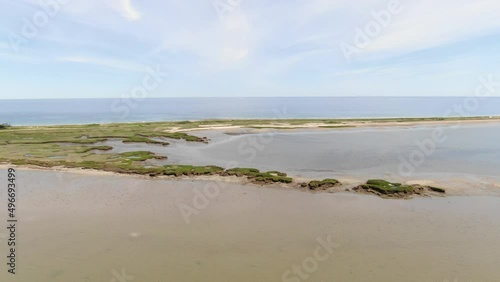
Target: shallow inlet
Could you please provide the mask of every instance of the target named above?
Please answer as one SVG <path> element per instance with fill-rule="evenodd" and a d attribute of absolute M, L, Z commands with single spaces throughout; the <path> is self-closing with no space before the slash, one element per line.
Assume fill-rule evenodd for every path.
<path fill-rule="evenodd" d="M 177 281 L 181 282 L 216 281 L 266 282 L 281 281 L 284 273 L 313 255 L 319 245 L 316 239 L 329 237 L 339 246 L 309 274 L 307 281 L 419 281 L 500 281 L 500 251 L 497 247 L 500 243 L 500 197 L 453 197 L 430 199 L 398 200 L 385 200 L 370 196 L 339 193 L 310 193 L 280 188 L 222 183 L 219 191 L 199 213 L 190 217 L 187 225 L 179 209 L 180 204 L 193 205 L 194 189 L 202 190 L 215 182 L 185 180 L 171 181 L 158 179 L 149 180 L 128 176 L 108 176 L 93 172 L 69 173 L 18 170 L 17 176 L 20 189 L 18 214 L 21 220 L 19 230 L 18 275 L 8 276 L 3 263 L 0 269 L 0 281 L 27 281 L 50 282 L 85 281 L 112 281 L 115 273 L 123 270 L 137 281 Z M 2 179 L 7 174 L 3 169 L 0 173 Z"/>
<path fill-rule="evenodd" d="M 168 141 L 172 145 L 166 146 L 137 143 L 133 144 L 125 144 L 120 141 L 108 141 L 97 144 L 113 146 L 113 152 L 148 150 L 160 155 L 169 156 L 164 160 L 152 160 L 147 163 L 156 165 L 171 164 L 183 164 L 252 167 L 264 170 L 274 170 L 286 172 L 293 176 L 313 178 L 341 177 L 355 177 L 365 180 L 369 178 L 384 178 L 399 182 L 415 179 L 432 179 L 445 180 L 462 179 L 473 182 L 491 182 L 500 183 L 500 176 L 498 172 L 500 165 L 500 122 L 490 124 L 474 124 L 462 125 L 457 128 L 451 125 L 444 125 L 374 128 L 364 128 L 324 130 L 294 130 L 288 131 L 276 130 L 266 133 L 229 135 L 224 131 L 198 131 L 189 133 L 199 136 L 206 136 L 212 140 L 207 144 L 163 139 L 159 141 Z M 422 152 L 418 144 L 430 139 L 435 130 L 441 130 L 446 139 L 443 143 L 436 143 L 432 153 L 426 154 L 421 165 L 412 165 L 413 173 L 409 176 L 400 173 L 400 167 L 403 159 L 409 162 L 411 154 L 416 151 Z M 409 172 L 405 166 L 403 173 Z"/>

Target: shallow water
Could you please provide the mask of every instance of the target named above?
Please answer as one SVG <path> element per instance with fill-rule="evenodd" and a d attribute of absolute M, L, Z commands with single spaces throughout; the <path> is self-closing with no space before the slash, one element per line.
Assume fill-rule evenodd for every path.
<path fill-rule="evenodd" d="M 326 240 L 328 236 L 337 244 L 331 253 L 320 251 L 325 261 L 319 261 L 310 273 L 303 268 L 309 279 L 300 281 L 368 281 L 372 282 L 401 281 L 429 282 L 434 281 L 500 281 L 500 251 L 497 247 L 500 243 L 500 197 L 453 197 L 430 199 L 398 200 L 385 200 L 370 196 L 347 194 L 309 193 L 286 189 L 221 183 L 217 193 L 203 205 L 193 206 L 195 190 L 203 191 L 207 187 L 215 187 L 215 182 L 183 180 L 175 181 L 147 180 L 126 176 L 111 176 L 19 170 L 17 176 L 20 189 L 18 210 L 20 216 L 18 263 L 18 275 L 7 275 L 4 262 L 0 264 L 0 281 L 74 282 L 85 281 L 117 281 L 115 274 L 123 271 L 133 279 L 123 281 L 174 281 L 179 282 L 218 281 L 265 282 L 282 281 L 283 273 L 310 260 L 319 244 L 318 239 Z M 188 225 L 179 209 L 180 203 L 198 208 L 198 213 L 190 216 Z M 0 181 L 5 182 L 6 171 L 1 170 Z M 2 239 L 1 248 L 3 254 L 7 246 Z"/>
<path fill-rule="evenodd" d="M 276 131 L 268 133 L 233 135 L 227 135 L 220 131 L 200 131 L 193 134 L 211 137 L 210 144 L 203 144 L 168 140 L 173 143 L 166 147 L 155 145 L 112 143 L 103 142 L 114 147 L 116 151 L 150 150 L 158 154 L 168 156 L 167 160 L 150 162 L 158 165 L 169 163 L 205 165 L 210 164 L 224 166 L 254 167 L 259 169 L 283 171 L 292 175 L 317 178 L 327 177 L 357 176 L 365 179 L 369 177 L 383 177 L 395 180 L 422 179 L 443 179 L 464 178 L 478 181 L 476 177 L 485 177 L 494 178 L 500 181 L 500 123 L 486 124 L 462 125 L 457 128 L 453 126 L 425 126 L 345 129 L 298 131 Z M 430 153 L 426 153 L 417 143 L 429 142 L 436 130 L 442 130 L 443 142 L 432 141 L 433 146 L 427 144 Z M 410 157 L 415 152 L 421 154 L 422 163 L 411 161 Z"/>

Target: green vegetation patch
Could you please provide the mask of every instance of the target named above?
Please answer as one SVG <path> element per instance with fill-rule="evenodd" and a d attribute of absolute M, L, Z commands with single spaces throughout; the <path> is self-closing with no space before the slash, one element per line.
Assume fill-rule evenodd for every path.
<path fill-rule="evenodd" d="M 112 146 L 99 146 L 95 143 L 103 142 L 113 139 L 119 139 L 126 143 L 135 143 L 156 144 L 165 146 L 170 144 L 162 140 L 154 140 L 154 138 L 160 138 L 183 139 L 191 142 L 207 142 L 209 139 L 190 135 L 186 133 L 172 133 L 167 131 L 172 129 L 174 123 L 124 123 L 120 124 L 98 124 L 76 125 L 44 126 L 16 126 L 4 125 L 0 131 L 0 158 L 6 162 L 15 162 L 20 163 L 25 159 L 25 164 L 39 165 L 45 167 L 60 166 L 92 168 L 121 169 L 129 169 L 132 164 L 143 161 L 146 155 L 129 155 L 106 152 L 111 150 Z M 154 158 L 150 154 L 146 159 Z M 104 163 L 99 166 L 95 163 Z"/>
<path fill-rule="evenodd" d="M 27 159 L 13 159 L 15 160 L 10 160 L 9 162 L 15 165 L 34 165 L 42 167 L 52 167 L 61 165 L 58 163 L 60 162 L 49 162 L 37 160 Z"/>
<path fill-rule="evenodd" d="M 164 157 L 156 156 L 153 152 L 147 151 L 134 151 L 132 152 L 128 152 L 120 153 L 117 155 L 123 159 L 121 160 L 130 161 L 136 161 L 138 162 L 147 160 L 152 159 L 161 159 L 166 157 Z"/>
<path fill-rule="evenodd" d="M 400 183 L 394 183 L 383 180 L 375 179 L 371 180 L 368 180 L 365 185 L 361 185 L 362 188 L 366 190 L 373 190 L 383 194 L 396 194 L 401 193 L 408 194 L 414 192 L 414 187 L 406 185 L 404 185 Z"/>
<path fill-rule="evenodd" d="M 76 167 L 88 169 L 103 170 L 105 167 L 105 163 L 100 162 L 96 161 L 84 161 L 80 162 L 71 163 L 67 162 L 63 162 L 60 164 L 62 164 L 66 167 Z"/>
<path fill-rule="evenodd" d="M 244 176 L 251 177 L 255 177 L 261 172 L 257 169 L 253 168 L 233 168 L 226 170 L 224 173 L 227 175 L 232 175 L 240 177 Z"/>
<path fill-rule="evenodd" d="M 441 188 L 416 184 L 410 185 L 406 185 L 399 183 L 394 183 L 383 180 L 373 179 L 374 180 L 369 180 L 364 184 L 353 188 L 354 191 L 364 191 L 372 193 L 382 197 L 395 198 L 406 198 L 413 195 L 419 195 L 423 196 L 434 195 L 434 193 L 445 194 L 445 190 Z"/>
<path fill-rule="evenodd" d="M 315 181 L 310 181 L 307 185 L 307 187 L 311 190 L 324 190 L 335 186 L 341 184 L 339 183 L 341 182 L 336 179 L 332 179 L 328 178 L 320 181 L 313 180 Z"/>
<path fill-rule="evenodd" d="M 288 178 L 286 173 L 275 171 L 261 172 L 257 169 L 253 168 L 233 168 L 225 171 L 220 175 L 224 175 L 222 176 L 231 175 L 241 177 L 245 176 L 251 180 L 256 183 L 262 184 L 273 183 L 292 183 L 293 179 L 289 177 Z"/>
<path fill-rule="evenodd" d="M 102 146 L 83 146 L 82 149 L 77 151 L 79 153 L 85 153 L 89 152 L 93 150 L 106 151 L 112 150 L 114 148 L 110 146 L 106 146 L 104 145 Z"/>
<path fill-rule="evenodd" d="M 149 138 L 138 136 L 132 136 L 127 138 L 121 141 L 124 143 L 139 143 L 156 144 L 160 145 L 165 146 L 169 145 L 169 143 L 155 140 Z"/>
<path fill-rule="evenodd" d="M 183 139 L 190 142 L 204 142 L 204 143 L 208 142 L 208 139 L 204 137 L 200 137 L 192 135 L 187 134 L 182 132 L 172 132 L 174 133 L 166 132 L 156 132 L 152 133 L 138 134 L 138 136 L 149 137 L 161 137 L 173 139 Z"/>
<path fill-rule="evenodd" d="M 0 130 L 10 128 L 11 126 L 11 125 L 7 123 L 2 123 L 4 124 L 0 124 Z"/>
<path fill-rule="evenodd" d="M 181 165 L 166 165 L 164 166 L 163 167 L 164 171 L 163 172 L 164 175 L 173 175 L 178 176 L 185 175 L 189 176 L 190 175 L 208 175 L 219 174 L 225 170 L 221 167 L 215 166 L 203 166 Z"/>

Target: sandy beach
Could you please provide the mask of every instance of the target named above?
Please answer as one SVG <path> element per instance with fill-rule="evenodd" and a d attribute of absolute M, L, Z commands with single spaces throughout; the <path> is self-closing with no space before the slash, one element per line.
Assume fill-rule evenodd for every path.
<path fill-rule="evenodd" d="M 280 122 L 278 119 L 276 122 L 267 124 L 260 124 L 257 119 L 254 124 L 250 122 L 246 125 L 214 124 L 202 125 L 198 128 L 184 129 L 177 127 L 170 129 L 169 132 L 188 132 L 210 130 L 223 130 L 228 131 L 244 129 L 252 128 L 252 130 L 247 130 L 245 131 L 254 133 L 259 132 L 267 132 L 273 130 L 292 130 L 317 129 L 321 130 L 349 128 L 392 127 L 419 126 L 438 126 L 438 127 L 454 125 L 454 126 L 461 125 L 496 124 L 500 123 L 500 117 L 481 117 L 483 118 L 471 119 L 431 120 L 422 120 L 414 121 L 408 120 L 394 121 L 390 120 L 384 121 L 373 119 L 361 120 L 337 119 L 338 124 L 334 124 L 322 122 L 316 122 L 312 121 L 297 125 L 286 121 Z"/>

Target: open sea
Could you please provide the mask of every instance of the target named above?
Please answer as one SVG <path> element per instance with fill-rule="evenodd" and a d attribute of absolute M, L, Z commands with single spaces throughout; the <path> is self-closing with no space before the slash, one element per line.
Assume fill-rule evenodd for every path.
<path fill-rule="evenodd" d="M 13 125 L 43 125 L 124 122 L 199 120 L 204 119 L 254 119 L 269 118 L 273 119 L 294 118 L 370 118 L 393 117 L 431 117 L 454 116 L 500 116 L 500 97 L 489 98 L 482 100 L 464 97 L 320 97 L 266 98 L 257 97 L 251 98 L 229 98 L 151 98 L 140 101 L 132 99 L 52 99 L 30 100 L 0 100 L 0 123 L 9 123 Z"/>

